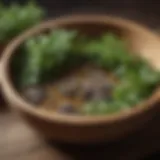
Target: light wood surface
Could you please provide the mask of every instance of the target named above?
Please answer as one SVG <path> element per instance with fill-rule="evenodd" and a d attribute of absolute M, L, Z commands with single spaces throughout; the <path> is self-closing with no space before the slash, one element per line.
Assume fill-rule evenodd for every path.
<path fill-rule="evenodd" d="M 18 115 L 9 111 L 0 112 L 0 160 L 78 160 L 86 160 L 90 159 L 95 160 L 104 160 L 108 159 L 113 160 L 138 160 L 150 154 L 160 150 L 160 128 L 158 127 L 160 122 L 160 113 L 157 113 L 157 117 L 156 117 L 140 130 L 124 139 L 122 139 L 117 142 L 112 143 L 108 144 L 101 144 L 93 146 L 82 146 L 67 144 L 58 144 L 60 143 L 46 141 L 37 135 L 31 128 L 26 125 Z"/>

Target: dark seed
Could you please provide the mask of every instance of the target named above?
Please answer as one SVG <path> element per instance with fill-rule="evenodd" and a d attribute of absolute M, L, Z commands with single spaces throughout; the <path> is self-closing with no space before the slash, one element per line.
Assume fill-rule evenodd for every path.
<path fill-rule="evenodd" d="M 100 88 L 99 93 L 101 94 L 99 94 L 102 98 L 103 99 L 111 100 L 112 99 L 112 95 L 113 85 L 111 84 L 104 84 L 106 85 L 102 85 Z"/>
<path fill-rule="evenodd" d="M 85 100 L 92 100 L 92 98 L 93 98 L 95 93 L 95 89 L 93 88 L 95 88 L 94 84 L 93 84 L 89 82 L 85 82 L 87 83 L 83 84 L 82 89 L 82 95 Z"/>
<path fill-rule="evenodd" d="M 112 95 L 112 85 L 108 84 L 98 84 L 95 88 L 94 93 L 92 97 L 92 100 L 96 101 L 103 100 L 111 100 L 112 98 L 111 99 Z"/>
<path fill-rule="evenodd" d="M 58 107 L 58 112 L 60 113 L 64 113 L 71 114 L 69 113 L 73 114 L 77 112 L 76 111 L 72 105 L 70 104 L 64 104 Z"/>
<path fill-rule="evenodd" d="M 28 87 L 23 90 L 23 93 L 22 93 L 25 99 L 34 104 L 38 104 L 37 105 L 41 103 L 43 103 L 41 102 L 45 99 L 46 95 L 44 88 L 37 86 L 31 86 L 33 87 Z"/>
<path fill-rule="evenodd" d="M 91 89 L 87 89 L 84 91 L 84 95 L 83 96 L 85 100 L 92 100 L 94 96 L 94 91 Z"/>

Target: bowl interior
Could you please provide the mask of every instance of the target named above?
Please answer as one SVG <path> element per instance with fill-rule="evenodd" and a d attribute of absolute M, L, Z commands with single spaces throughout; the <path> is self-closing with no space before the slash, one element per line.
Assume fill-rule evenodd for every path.
<path fill-rule="evenodd" d="M 10 65 L 9 70 L 10 74 L 10 78 L 14 81 L 15 78 L 17 78 L 16 72 L 20 70 L 20 68 L 14 68 L 12 64 L 13 60 L 15 54 L 20 54 L 16 56 L 19 56 L 22 60 L 26 58 L 23 56 L 23 52 L 21 52 L 21 46 L 25 41 L 27 39 L 35 36 L 41 34 L 49 34 L 50 32 L 60 28 L 68 30 L 74 30 L 78 31 L 79 34 L 86 35 L 90 37 L 94 37 L 95 38 L 100 36 L 104 34 L 105 33 L 110 32 L 115 34 L 122 38 L 128 44 L 128 48 L 131 49 L 131 41 L 129 37 L 130 32 L 128 31 L 130 30 L 126 30 L 122 27 L 119 27 L 115 25 L 108 23 L 110 24 L 106 24 L 94 22 L 89 22 L 76 22 L 60 23 L 55 24 L 52 26 L 45 27 L 42 29 L 38 30 L 38 32 L 34 32 L 32 35 L 25 39 L 25 37 L 13 53 L 11 57 Z M 14 85 L 14 83 L 11 84 Z"/>
<path fill-rule="evenodd" d="M 13 53 L 16 52 L 16 54 L 20 54 L 18 49 L 20 48 L 20 47 L 25 41 L 27 39 L 43 33 L 48 34 L 49 32 L 58 28 L 61 28 L 69 30 L 78 30 L 79 34 L 87 35 L 91 37 L 96 37 L 101 35 L 104 33 L 109 32 L 114 33 L 124 40 L 127 44 L 128 49 L 131 50 L 131 53 L 138 54 L 138 56 L 142 56 L 143 58 L 147 59 L 149 64 L 153 66 L 156 70 L 160 68 L 160 64 L 158 59 L 157 56 L 160 57 L 159 53 L 158 55 L 160 49 L 159 45 L 159 41 L 155 38 L 158 38 L 151 35 L 147 30 L 143 29 L 137 25 L 134 26 L 134 23 L 132 26 L 131 22 L 124 21 L 120 21 L 113 19 L 113 21 L 109 19 L 108 20 L 108 21 L 89 20 L 88 21 L 85 19 L 79 20 L 75 18 L 74 20 L 74 18 L 67 21 L 67 20 L 56 21 L 52 23 L 52 21 L 43 25 L 43 24 L 36 30 L 31 31 L 26 37 L 22 35 L 19 45 Z M 16 74 L 12 74 L 13 72 L 13 67 L 10 67 L 10 72 L 12 76 L 9 77 L 12 79 L 16 78 Z M 12 64 L 12 60 L 13 56 L 11 56 L 11 62 Z M 23 55 L 22 58 L 24 58 Z"/>

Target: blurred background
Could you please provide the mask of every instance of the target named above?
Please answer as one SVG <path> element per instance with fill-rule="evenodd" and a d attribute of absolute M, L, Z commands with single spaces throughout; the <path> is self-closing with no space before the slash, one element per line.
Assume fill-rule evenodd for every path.
<path fill-rule="evenodd" d="M 110 14 L 117 15 L 133 19 L 135 19 L 140 22 L 149 25 L 149 26 L 157 29 L 160 24 L 160 19 L 159 21 L 160 15 L 160 3 L 156 0 L 90 0 L 92 1 L 83 0 L 37 0 L 38 4 L 39 4 L 45 8 L 46 8 L 50 17 L 56 16 L 73 13 L 105 13 Z M 28 0 L 2 0 L 7 4 L 14 2 L 24 3 Z"/>
<path fill-rule="evenodd" d="M 135 20 L 150 27 L 155 30 L 160 31 L 160 2 L 156 0 L 89 0 L 72 0 L 37 0 L 38 4 L 39 4 L 47 10 L 48 14 L 48 18 L 52 17 L 56 17 L 62 15 L 70 14 L 75 13 L 102 13 L 114 15 L 131 19 Z M 4 4 L 9 4 L 13 2 L 25 3 L 28 0 L 19 0 L 15 1 L 11 0 L 3 0 Z M 160 153 L 156 153 L 158 154 L 152 155 L 145 160 L 151 160 L 160 159 L 160 156 L 157 155 Z"/>

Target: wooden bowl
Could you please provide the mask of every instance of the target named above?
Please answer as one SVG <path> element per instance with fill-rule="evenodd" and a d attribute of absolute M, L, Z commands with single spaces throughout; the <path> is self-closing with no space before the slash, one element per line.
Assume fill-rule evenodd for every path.
<path fill-rule="evenodd" d="M 4 109 L 6 105 L 6 103 L 4 99 L 3 95 L 0 91 L 0 112 L 2 108 L 3 109 Z M 2 55 L 2 53 L 4 49 L 7 45 L 7 42 L 6 44 L 2 43 L 0 43 L 0 59 Z M 0 90 L 1 90 L 1 89 L 0 88 Z"/>
<path fill-rule="evenodd" d="M 10 105 L 20 112 L 26 121 L 40 134 L 47 138 L 59 141 L 67 142 L 82 143 L 88 143 L 95 142 L 108 141 L 115 140 L 130 133 L 134 131 L 152 119 L 159 110 L 160 95 L 158 87 L 155 92 L 149 99 L 130 110 L 126 112 L 120 112 L 116 114 L 104 116 L 76 116 L 62 115 L 58 113 L 49 114 L 40 112 L 33 106 L 22 99 L 19 94 L 14 87 L 10 78 L 9 70 L 11 57 L 14 56 L 16 50 L 26 39 L 30 37 L 41 33 L 50 30 L 54 30 L 57 28 L 77 29 L 81 32 L 84 32 L 93 36 L 98 35 L 106 31 L 111 31 L 115 32 L 119 35 L 126 40 L 131 50 L 147 59 L 150 64 L 156 69 L 160 69 L 160 40 L 158 36 L 147 29 L 134 23 L 130 21 L 118 18 L 105 16 L 87 15 L 76 15 L 74 16 L 64 17 L 53 20 L 50 20 L 39 25 L 27 31 L 16 38 L 11 42 L 5 50 L 2 57 L 0 65 L 0 72 L 1 74 L 0 81 L 2 85 L 3 92 Z"/>

